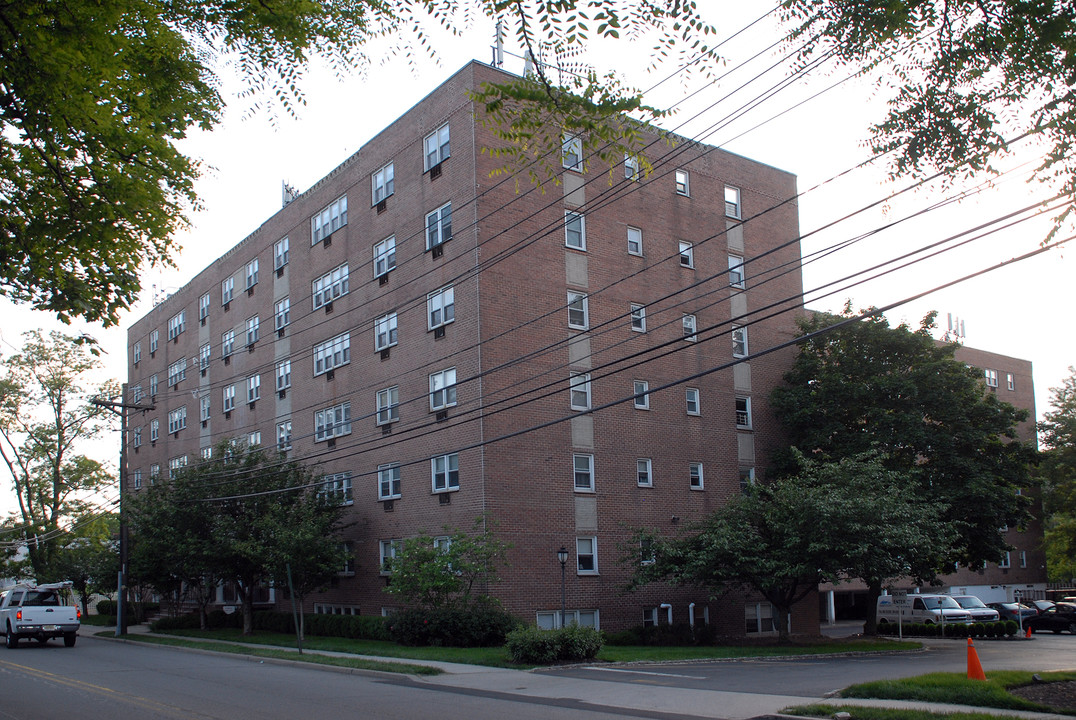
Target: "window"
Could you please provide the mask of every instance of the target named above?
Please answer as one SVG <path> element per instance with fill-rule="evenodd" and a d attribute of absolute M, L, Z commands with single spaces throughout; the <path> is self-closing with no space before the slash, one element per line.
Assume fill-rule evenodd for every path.
<path fill-rule="evenodd" d="M 586 294 L 574 292 L 568 292 L 567 296 L 568 304 L 568 326 L 572 328 L 584 330 L 588 328 L 588 299 Z"/>
<path fill-rule="evenodd" d="M 649 409 L 648 381 L 634 380 L 634 407 L 637 409 Z"/>
<path fill-rule="evenodd" d="M 222 281 L 221 290 L 221 302 L 222 306 L 227 306 L 234 298 L 234 277 L 230 277 Z"/>
<path fill-rule="evenodd" d="M 574 489 L 577 491 L 583 491 L 592 492 L 595 490 L 594 467 L 594 460 L 593 455 L 587 454 L 573 454 L 574 483 Z"/>
<path fill-rule="evenodd" d="M 349 292 L 349 269 L 346 263 L 312 281 L 312 287 L 313 309 L 315 310 L 330 303 Z"/>
<path fill-rule="evenodd" d="M 278 362 L 276 365 L 276 387 L 277 391 L 281 391 L 291 387 L 291 363 L 289 358 Z"/>
<path fill-rule="evenodd" d="M 374 278 L 379 277 L 386 274 L 396 267 L 395 236 L 391 236 L 374 245 L 373 250 Z"/>
<path fill-rule="evenodd" d="M 185 311 L 182 311 L 170 318 L 168 322 L 168 339 L 173 340 L 179 336 L 185 329 Z"/>
<path fill-rule="evenodd" d="M 728 255 L 729 277 L 729 282 L 730 286 L 741 289 L 745 288 L 745 284 L 744 261 L 743 257 L 732 255 Z"/>
<path fill-rule="evenodd" d="M 454 288 L 450 286 L 429 294 L 427 297 L 428 323 L 429 330 L 433 330 L 454 321 Z"/>
<path fill-rule="evenodd" d="M 450 133 L 449 126 L 447 123 L 435 131 L 424 138 L 424 171 L 428 171 L 432 168 L 441 163 L 450 156 Z"/>
<path fill-rule="evenodd" d="M 222 334 L 221 350 L 222 354 L 222 357 L 227 358 L 234 352 L 235 336 L 234 330 L 230 330 Z"/>
<path fill-rule="evenodd" d="M 426 250 L 428 251 L 452 239 L 451 210 L 451 203 L 448 203 L 428 214 L 426 218 Z"/>
<path fill-rule="evenodd" d="M 314 346 L 313 350 L 314 364 L 314 377 L 318 376 L 350 362 L 350 333 L 344 333 L 329 340 Z"/>
<path fill-rule="evenodd" d="M 137 469 L 132 471 L 131 476 L 131 484 L 134 489 L 140 489 L 142 485 L 142 473 L 141 469 Z"/>
<path fill-rule="evenodd" d="M 399 393 L 398 386 L 383 389 L 377 392 L 376 397 L 377 410 L 376 421 L 376 425 L 385 425 L 399 420 Z"/>
<path fill-rule="evenodd" d="M 261 445 L 261 431 L 254 431 L 247 434 L 247 447 L 251 448 L 256 447 Z"/>
<path fill-rule="evenodd" d="M 202 345 L 199 351 L 199 369 L 203 371 L 207 370 L 209 366 L 211 355 L 211 345 L 208 343 Z"/>
<path fill-rule="evenodd" d="M 344 195 L 331 203 L 313 217 L 311 221 L 311 242 L 312 246 L 330 237 L 334 231 L 347 224 L 347 197 Z"/>
<path fill-rule="evenodd" d="M 570 407 L 573 409 L 583 410 L 591 408 L 591 398 L 590 373 L 573 373 L 570 377 Z"/>
<path fill-rule="evenodd" d="M 735 397 L 735 421 L 737 429 L 752 429 L 751 404 L 751 399 L 748 397 Z"/>
<path fill-rule="evenodd" d="M 684 314 L 682 320 L 684 339 L 691 342 L 696 342 L 697 340 L 696 330 L 697 322 L 695 314 Z"/>
<path fill-rule="evenodd" d="M 150 442 L 156 442 L 159 438 L 159 419 L 153 419 L 150 423 Z"/>
<path fill-rule="evenodd" d="M 598 574 L 597 557 L 597 552 L 596 548 L 597 542 L 596 537 L 585 537 L 581 538 L 577 538 L 576 544 L 577 556 L 577 574 Z"/>
<path fill-rule="evenodd" d="M 344 556 L 344 562 L 337 574 L 347 576 L 354 576 L 356 568 L 353 543 L 350 541 L 346 541 L 339 544 L 338 548 Z M 350 612 L 352 608 L 348 608 L 349 612 L 346 614 L 358 614 L 358 612 Z"/>
<path fill-rule="evenodd" d="M 984 369 L 984 374 L 987 387 L 998 388 L 998 374 L 997 370 L 989 369 Z"/>
<path fill-rule="evenodd" d="M 333 474 L 325 475 L 319 493 L 322 497 L 333 500 L 342 504 L 351 504 L 353 501 L 352 484 L 352 480 L 350 472 L 342 472 Z"/>
<path fill-rule="evenodd" d="M 443 492 L 459 489 L 459 465 L 458 453 L 454 453 L 435 457 L 431 459 L 432 486 L 433 492 Z"/>
<path fill-rule="evenodd" d="M 346 402 L 315 412 L 315 441 L 323 441 L 350 434 L 351 432 L 350 403 Z"/>
<path fill-rule="evenodd" d="M 185 379 L 185 371 L 187 363 L 186 357 L 181 359 L 173 363 L 168 366 L 168 385 L 173 386 Z"/>
<path fill-rule="evenodd" d="M 275 242 L 274 247 L 274 270 L 281 270 L 284 266 L 288 264 L 289 258 L 290 241 L 287 236 Z"/>
<path fill-rule="evenodd" d="M 678 169 L 675 172 L 675 183 L 676 193 L 685 196 L 690 196 L 689 175 L 686 170 Z"/>
<path fill-rule="evenodd" d="M 187 463 L 187 456 L 174 457 L 169 459 L 169 478 L 174 479 L 182 468 L 186 467 Z"/>
<path fill-rule="evenodd" d="M 583 215 L 572 211 L 565 211 L 565 243 L 567 247 L 584 251 L 586 250 L 585 219 Z"/>
<path fill-rule="evenodd" d="M 724 191 L 725 209 L 725 213 L 727 217 L 738 219 L 741 218 L 740 191 L 737 187 L 725 186 Z"/>
<path fill-rule="evenodd" d="M 391 561 L 396 557 L 402 543 L 400 540 L 395 539 L 391 540 L 379 540 L 381 574 L 386 575 L 391 574 Z"/>
<path fill-rule="evenodd" d="M 637 182 L 640 178 L 640 161 L 638 156 L 627 153 L 624 154 L 624 164 L 625 178 Z"/>
<path fill-rule="evenodd" d="M 378 465 L 378 494 L 379 500 L 394 499 L 401 497 L 401 470 L 399 464 Z"/>
<path fill-rule="evenodd" d="M 142 389 L 140 385 L 136 385 L 131 388 L 131 402 L 136 404 L 140 402 L 143 397 Z"/>
<path fill-rule="evenodd" d="M 690 463 L 689 468 L 689 485 L 692 490 L 702 490 L 704 486 L 703 468 L 702 463 Z"/>
<path fill-rule="evenodd" d="M 629 226 L 627 229 L 627 245 L 629 254 L 640 256 L 643 254 L 642 237 L 642 229 Z"/>
<path fill-rule="evenodd" d="M 457 404 L 456 375 L 456 368 L 450 368 L 439 372 L 434 373 L 429 375 L 430 405 L 431 411 L 438 411 Z"/>
<path fill-rule="evenodd" d="M 235 406 L 235 396 L 236 392 L 235 385 L 230 385 L 223 388 L 223 398 L 222 407 L 224 412 L 229 412 L 233 410 Z"/>
<path fill-rule="evenodd" d="M 389 163 L 377 171 L 372 176 L 372 205 L 376 205 L 394 193 L 394 167 L 393 163 Z"/>
<path fill-rule="evenodd" d="M 1027 568 L 1027 554 L 1025 550 L 1020 550 L 1018 554 L 1019 560 L 1019 567 L 1023 568 Z"/>
<path fill-rule="evenodd" d="M 391 313 L 383 316 L 375 321 L 375 350 L 381 351 L 397 344 L 398 340 L 397 313 Z"/>
<path fill-rule="evenodd" d="M 150 394 L 153 398 L 157 395 L 158 385 L 158 378 L 157 374 L 150 375 L 149 384 L 149 388 Z"/>
<path fill-rule="evenodd" d="M 260 375 L 256 374 L 247 378 L 247 403 L 255 403 L 260 397 Z"/>
<path fill-rule="evenodd" d="M 652 462 L 652 458 L 641 458 L 637 460 L 637 485 L 641 487 L 653 487 Z"/>
<path fill-rule="evenodd" d="M 132 352 L 133 362 L 136 366 L 141 361 L 142 355 L 142 346 L 140 341 L 134 344 Z"/>
<path fill-rule="evenodd" d="M 747 328 L 742 326 L 734 326 L 731 333 L 733 349 L 732 353 L 734 357 L 746 357 L 749 353 Z"/>
<path fill-rule="evenodd" d="M 209 394 L 200 398 L 200 420 L 204 422 L 209 420 L 211 415 L 211 402 Z"/>
<path fill-rule="evenodd" d="M 693 260 L 693 246 L 691 242 L 681 241 L 679 244 L 679 261 L 681 266 L 690 268 L 694 267 Z"/>
<path fill-rule="evenodd" d="M 199 298 L 199 318 L 200 322 L 204 322 L 209 317 L 210 301 L 210 296 L 207 292 Z"/>
<path fill-rule="evenodd" d="M 169 412 L 168 421 L 168 432 L 171 434 L 186 428 L 187 408 L 184 406 Z"/>
<path fill-rule="evenodd" d="M 579 172 L 583 171 L 582 139 L 580 137 L 567 134 L 562 135 L 562 166 L 567 169 Z"/>
<path fill-rule="evenodd" d="M 751 485 L 753 485 L 755 480 L 755 470 L 752 466 L 751 468 L 739 468 L 739 479 L 741 492 L 747 492 Z"/>
<path fill-rule="evenodd" d="M 1014 375 L 1011 373 L 1006 373 L 1007 385 L 1007 389 L 1011 391 L 1015 391 L 1015 386 Z"/>
<path fill-rule="evenodd" d="M 151 485 L 160 477 L 160 466 L 157 462 L 150 465 L 149 472 L 149 481 Z"/>
<path fill-rule="evenodd" d="M 746 634 L 750 634 L 773 633 L 777 632 L 776 614 L 772 604 L 768 603 L 748 603 L 745 607 Z"/>
<path fill-rule="evenodd" d="M 157 351 L 159 344 L 159 330 L 153 330 L 150 334 L 149 348 L 151 355 Z"/>
<path fill-rule="evenodd" d="M 644 538 L 640 540 L 640 564 L 647 565 L 653 564 L 656 560 L 654 547 L 652 538 Z"/>
<path fill-rule="evenodd" d="M 691 387 L 685 389 L 686 399 L 686 410 L 688 415 L 701 415 L 700 392 L 698 388 L 689 388 Z"/>
<path fill-rule="evenodd" d="M 252 289 L 258 282 L 259 278 L 259 262 L 258 258 L 255 258 L 246 265 L 246 271 L 245 275 L 246 279 L 246 284 L 245 286 L 248 291 Z"/>
<path fill-rule="evenodd" d="M 290 297 L 285 297 L 275 303 L 274 308 L 275 326 L 278 331 L 283 329 L 290 324 Z"/>
<path fill-rule="evenodd" d="M 200 449 L 202 461 L 207 461 L 212 459 L 212 446 L 207 446 Z"/>
<path fill-rule="evenodd" d="M 537 627 L 543 630 L 550 630 L 562 628 L 562 615 L 563 617 L 563 626 L 577 625 L 583 627 L 592 627 L 599 630 L 599 610 L 575 610 L 569 609 L 565 611 L 559 609 L 554 611 L 537 611 L 536 616 Z"/>
<path fill-rule="evenodd" d="M 644 305 L 632 303 L 630 307 L 631 329 L 636 332 L 646 332 L 646 309 Z"/>
<path fill-rule="evenodd" d="M 1011 568 L 1011 555 L 1010 551 L 1004 551 L 1002 559 L 999 564 L 999 568 L 1006 569 Z"/>
<path fill-rule="evenodd" d="M 257 315 L 247 319 L 246 328 L 246 344 L 249 346 L 255 344 L 259 338 L 260 319 Z"/>
<path fill-rule="evenodd" d="M 140 427 L 134 429 L 133 432 L 132 444 L 134 448 L 139 448 L 142 444 L 142 428 Z"/>

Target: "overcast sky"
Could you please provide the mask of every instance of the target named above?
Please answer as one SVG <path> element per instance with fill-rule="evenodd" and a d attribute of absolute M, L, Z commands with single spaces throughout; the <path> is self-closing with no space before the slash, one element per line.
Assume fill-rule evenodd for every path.
<path fill-rule="evenodd" d="M 677 114 L 662 123 L 667 128 L 796 174 L 801 192 L 825 184 L 799 198 L 804 257 L 868 233 L 865 239 L 803 266 L 809 308 L 837 311 L 850 298 L 855 307 L 884 306 L 1037 249 L 1049 229 L 1044 223 L 1025 223 L 969 241 L 966 246 L 822 299 L 809 291 L 913 250 L 975 228 L 1044 197 L 1046 192 L 1015 173 L 1001 177 L 987 192 L 924 214 L 926 209 L 955 194 L 953 189 L 935 185 L 879 203 L 910 182 L 887 183 L 884 165 L 843 174 L 870 156 L 863 144 L 869 124 L 882 118 L 886 96 L 869 79 L 846 82 L 813 98 L 848 74 L 837 69 L 798 81 L 766 102 L 752 107 L 752 99 L 788 75 L 785 69 L 757 77 L 777 57 L 771 52 L 741 69 L 740 63 L 772 43 L 779 32 L 773 24 L 760 23 L 725 47 L 730 74 L 713 82 L 674 75 L 675 66 L 646 73 L 646 46 L 632 47 L 625 41 L 594 48 L 593 57 L 616 66 L 635 87 L 648 88 L 669 75 L 674 76 L 647 95 L 648 104 L 665 108 L 679 102 Z M 66 328 L 47 316 L 1 302 L 0 353 L 21 345 L 20 333 L 33 327 L 94 335 L 104 347 L 108 377 L 126 379 L 126 327 L 152 307 L 153 298 L 177 289 L 280 209 L 282 181 L 305 191 L 469 60 L 491 60 L 492 25 L 480 24 L 457 37 L 436 33 L 440 63 L 420 58 L 412 65 L 400 57 L 392 57 L 360 74 L 339 81 L 323 68 L 312 71 L 304 84 L 307 102 L 294 116 L 244 118 L 244 105 L 232 97 L 224 124 L 212 133 L 192 133 L 182 149 L 207 164 L 197 188 L 205 209 L 191 216 L 193 227 L 181 236 L 176 268 L 147 270 L 142 300 L 116 329 L 78 323 Z M 938 310 L 943 332 L 949 312 L 965 321 L 966 345 L 1033 361 L 1038 415 L 1048 408 L 1049 388 L 1058 386 L 1076 360 L 1070 315 L 1076 297 L 1075 244 L 989 273 L 889 311 L 890 321 L 915 323 L 930 310 Z M 724 38 L 756 18 L 742 15 L 744 3 L 708 2 Z M 506 45 L 505 70 L 522 72 L 522 63 Z M 7 487 L 0 490 L 0 512 L 15 508 Z M 1025 158 L 1016 158 L 1006 166 L 1018 168 Z"/>

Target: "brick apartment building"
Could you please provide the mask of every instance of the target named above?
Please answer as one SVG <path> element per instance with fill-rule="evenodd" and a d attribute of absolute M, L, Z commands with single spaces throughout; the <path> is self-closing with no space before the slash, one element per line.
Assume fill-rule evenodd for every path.
<path fill-rule="evenodd" d="M 655 587 L 625 595 L 631 529 L 644 526 L 668 533 L 722 505 L 767 465 L 767 452 L 781 441 L 767 398 L 791 361 L 796 349 L 751 356 L 795 337 L 801 287 L 795 176 L 700 143 L 656 141 L 647 153 L 655 172 L 639 178 L 631 158 L 612 168 L 595 161 L 583 168 L 577 144 L 566 140 L 560 185 L 539 193 L 525 180 L 489 176 L 497 162 L 481 151 L 500 142 L 478 122 L 467 89 L 510 77 L 496 68 L 470 63 L 129 328 L 129 386 L 134 398 L 153 397 L 157 410 L 130 419 L 127 493 L 200 458 L 221 440 L 236 438 L 281 449 L 313 464 L 348 505 L 354 523 L 345 538 L 352 557 L 331 588 L 315 597 L 306 611 L 378 614 L 397 608 L 381 566 L 403 538 L 469 526 L 484 514 L 512 549 L 501 580 L 489 589 L 513 613 L 544 626 L 557 625 L 562 589 L 558 549 L 568 549 L 566 592 L 569 619 L 614 630 L 660 620 L 711 622 L 724 635 L 771 629 L 769 604 L 734 594 L 712 601 L 699 591 Z M 1030 364 L 987 357 L 982 366 L 999 370 L 999 394 L 1030 404 Z M 812 599 L 792 615 L 792 632 L 816 633 L 820 616 Z M 1038 546 L 1026 546 L 1027 583 L 1043 560 Z M 1008 577 L 1024 583 L 1023 555 L 1014 555 Z"/>

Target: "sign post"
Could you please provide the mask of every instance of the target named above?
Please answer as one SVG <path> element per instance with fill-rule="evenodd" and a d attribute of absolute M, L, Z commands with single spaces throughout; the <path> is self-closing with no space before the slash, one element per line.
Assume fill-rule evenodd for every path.
<path fill-rule="evenodd" d="M 894 606 L 898 608 L 898 638 L 902 640 L 903 639 L 902 628 L 902 621 L 905 607 L 908 605 L 908 595 L 907 591 L 894 591 L 892 594 L 893 599 L 892 601 Z"/>

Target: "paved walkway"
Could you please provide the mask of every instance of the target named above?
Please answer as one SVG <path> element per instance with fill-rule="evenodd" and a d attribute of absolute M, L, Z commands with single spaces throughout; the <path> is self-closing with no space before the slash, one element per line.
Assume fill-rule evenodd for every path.
<path fill-rule="evenodd" d="M 346 653 L 308 650 L 303 653 L 343 657 L 356 657 L 376 661 L 432 666 L 441 669 L 443 674 L 432 676 L 409 676 L 415 683 L 460 688 L 470 691 L 497 695 L 574 701 L 603 708 L 617 708 L 638 713 L 730 720 L 746 720 L 763 716 L 780 715 L 785 708 L 811 704 L 871 706 L 923 710 L 939 713 L 974 712 L 1035 720 L 1072 720 L 1071 716 L 912 701 L 824 698 L 692 689 L 638 681 L 627 683 L 565 677 L 534 672 L 427 660 L 354 655 Z M 273 646 L 227 642 L 242 647 L 294 650 Z M 145 625 L 130 626 L 129 633 L 149 633 Z M 313 665 L 321 669 L 363 673 L 333 666 Z M 293 662 L 287 660 L 275 661 L 259 658 L 267 662 Z"/>

